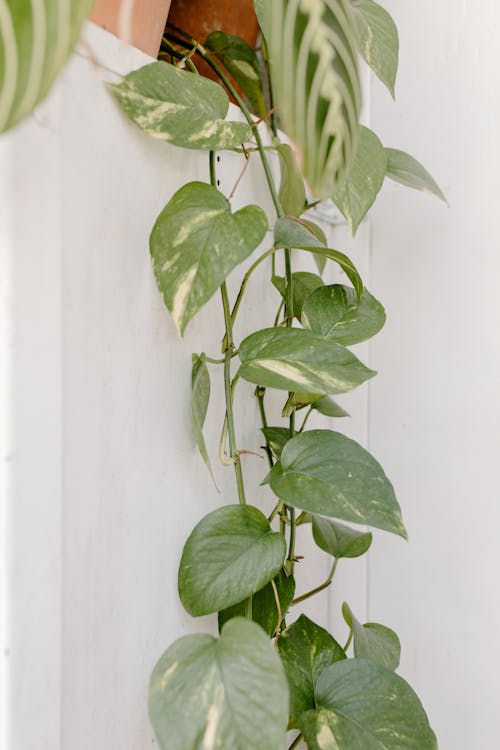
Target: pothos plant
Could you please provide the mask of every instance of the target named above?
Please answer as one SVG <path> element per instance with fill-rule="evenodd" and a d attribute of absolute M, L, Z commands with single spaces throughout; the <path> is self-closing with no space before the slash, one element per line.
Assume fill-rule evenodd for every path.
<path fill-rule="evenodd" d="M 346 602 L 341 610 L 351 633 L 346 644 L 303 615 L 296 618 L 296 605 L 330 586 L 340 561 L 365 555 L 373 539 L 366 525 L 407 537 L 393 487 L 378 462 L 358 443 L 331 429 L 304 429 L 311 411 L 336 419 L 346 415 L 331 396 L 352 390 L 375 375 L 347 348 L 374 336 L 385 323 L 384 308 L 365 287 L 353 262 L 343 253 L 329 246 L 321 229 L 309 219 L 305 182 L 317 200 L 332 198 L 355 232 L 387 177 L 443 197 L 435 182 L 422 166 L 406 153 L 383 147 L 376 134 L 359 124 L 361 98 L 357 56 L 361 55 L 393 94 L 398 58 L 398 34 L 391 16 L 372 0 L 254 0 L 262 32 L 261 57 L 242 40 L 217 31 L 201 44 L 183 31 L 167 27 L 160 60 L 130 74 L 111 89 L 127 116 L 146 133 L 181 147 L 208 151 L 210 182 L 189 182 L 176 192 L 160 214 L 151 233 L 150 248 L 158 287 L 181 335 L 191 320 L 217 291 L 220 295 L 225 326 L 222 359 L 193 354 L 191 424 L 202 457 L 210 467 L 203 431 L 210 390 L 209 365 L 221 366 L 225 395 L 222 458 L 235 469 L 235 493 L 226 504 L 202 518 L 185 543 L 178 574 L 179 597 L 184 607 L 193 617 L 218 613 L 220 638 L 205 633 L 183 637 L 168 648 L 152 672 L 149 701 L 150 715 L 160 747 L 170 750 L 281 750 L 288 730 L 296 730 L 291 749 L 303 740 L 310 750 L 434 750 L 437 742 L 418 697 L 397 673 L 401 649 L 396 633 L 379 623 L 360 623 Z M 271 245 L 246 269 L 237 298 L 229 300 L 226 277 L 261 245 L 269 230 L 269 219 L 261 208 L 252 204 L 232 213 L 230 202 L 218 188 L 216 152 L 225 149 L 259 155 L 274 207 Z M 269 471 L 262 477 L 276 497 L 270 514 L 248 503 L 233 410 L 239 379 L 255 384 Z M 283 298 L 274 322 L 237 343 L 232 332 L 251 274 L 268 258 L 272 272 L 270 281 Z M 331 573 L 315 589 L 295 597 L 296 529 L 309 523 L 315 543 L 331 557 Z M 285 424 L 267 424 L 266 390 L 283 390 Z M 325 284 L 321 273 L 327 260 L 339 265 L 350 283 Z M 294 271 L 292 250 L 311 255 L 318 264 L 318 273 Z M 192 58 L 199 54 L 218 75 L 221 85 L 198 76 Z M 270 148 L 279 154 L 282 176 L 276 185 L 268 159 Z M 228 120 L 229 93 L 240 108 L 244 121 Z M 277 275 L 277 256 L 284 258 L 285 276 Z M 294 149 L 279 139 L 283 130 L 294 144 Z M 264 145 L 262 131 L 268 128 L 271 145 Z"/>

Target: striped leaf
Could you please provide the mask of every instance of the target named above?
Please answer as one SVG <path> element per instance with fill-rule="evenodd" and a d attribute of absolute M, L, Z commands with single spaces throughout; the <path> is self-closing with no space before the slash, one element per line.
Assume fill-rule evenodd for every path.
<path fill-rule="evenodd" d="M 26 116 L 44 98 L 62 66 L 77 41 L 81 25 L 91 9 L 92 0 L 0 0 L 0 132 L 6 131 Z"/>
<path fill-rule="evenodd" d="M 348 0 L 273 0 L 269 43 L 273 82 L 281 119 L 286 132 L 294 141 L 301 159 L 304 176 L 318 197 L 328 197 L 345 174 L 355 149 L 361 100 L 354 27 Z"/>

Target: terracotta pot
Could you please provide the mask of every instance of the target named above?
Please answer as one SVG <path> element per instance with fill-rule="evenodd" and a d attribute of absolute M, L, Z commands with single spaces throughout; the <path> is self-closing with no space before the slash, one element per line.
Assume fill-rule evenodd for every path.
<path fill-rule="evenodd" d="M 212 31 L 220 30 L 241 37 L 254 47 L 257 40 L 259 28 L 253 6 L 252 0 L 172 0 L 168 18 L 168 22 L 189 33 L 193 38 L 202 43 Z M 202 60 L 195 56 L 193 61 L 201 73 L 211 78 L 216 79 L 215 75 L 209 66 Z"/>
<path fill-rule="evenodd" d="M 170 5 L 170 0 L 97 0 L 91 17 L 92 21 L 155 58 L 157 57 Z"/>

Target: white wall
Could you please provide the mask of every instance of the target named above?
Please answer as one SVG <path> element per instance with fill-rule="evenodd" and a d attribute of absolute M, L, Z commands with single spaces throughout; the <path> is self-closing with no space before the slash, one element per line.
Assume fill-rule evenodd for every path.
<path fill-rule="evenodd" d="M 223 324 L 218 299 L 211 302 L 180 341 L 156 291 L 146 244 L 152 223 L 170 195 L 188 179 L 207 179 L 206 157 L 153 142 L 124 122 L 101 82 L 141 64 L 147 59 L 91 26 L 84 47 L 74 57 L 49 101 L 15 132 L 0 139 L 0 237 L 2 257 L 2 395 L 9 398 L 3 418 L 6 584 L 4 588 L 7 720 L 2 724 L 9 750 L 141 750 L 153 741 L 146 714 L 147 679 L 155 660 L 172 639 L 189 630 L 214 629 L 213 617 L 194 622 L 183 612 L 176 595 L 177 563 L 185 537 L 202 514 L 234 498 L 232 473 L 217 466 L 218 496 L 192 443 L 186 421 L 191 351 L 217 352 Z M 425 1 L 415 4 L 386 3 L 398 22 L 403 43 L 397 106 L 374 83 L 371 106 L 371 124 L 388 145 L 407 149 L 427 164 L 447 193 L 451 209 L 396 186 L 386 186 L 381 202 L 353 245 L 344 230 L 336 231 L 335 243 L 354 255 L 370 289 L 385 303 L 390 318 L 384 332 L 360 353 L 380 374 L 372 384 L 343 399 L 354 417 L 347 430 L 372 450 L 395 483 L 410 533 L 410 545 L 378 533 L 370 558 L 346 564 L 335 592 L 307 608 L 309 614 L 343 634 L 337 610 L 345 597 L 360 615 L 395 627 L 404 641 L 401 673 L 419 690 L 444 750 L 489 750 L 494 746 L 494 710 L 499 698 L 494 679 L 500 611 L 496 581 L 499 559 L 495 538 L 500 512 L 494 481 L 500 426 L 497 387 L 500 381 L 500 352 L 496 340 L 500 311 L 494 288 L 499 266 L 494 218 L 499 192 L 495 112 L 489 93 L 497 91 L 494 36 L 500 14 L 490 0 L 477 7 Z M 268 323 L 276 304 L 261 283 L 270 270 L 263 268 L 250 285 L 253 299 L 237 329 L 237 337 Z M 240 446 L 258 449 L 257 415 L 250 385 L 241 385 L 249 400 L 238 418 Z M 328 563 L 304 538 L 307 559 L 299 575 L 299 591 L 320 581 Z M 253 163 L 235 197 L 235 207 L 260 198 L 264 190 L 258 164 Z M 206 429 L 212 444 L 219 431 L 224 402 L 213 371 L 214 395 Z M 244 459 L 252 498 L 269 504 L 258 483 L 264 467 L 258 457 Z M 224 155 L 220 168 L 221 189 L 230 190 L 239 172 L 238 158 Z"/>

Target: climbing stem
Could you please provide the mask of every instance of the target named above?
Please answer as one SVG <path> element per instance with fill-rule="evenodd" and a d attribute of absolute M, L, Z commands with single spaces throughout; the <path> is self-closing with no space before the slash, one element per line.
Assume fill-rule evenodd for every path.
<path fill-rule="evenodd" d="M 340 558 L 335 559 L 328 577 L 324 583 L 319 586 L 300 596 L 293 600 L 292 605 L 296 605 L 308 599 L 324 590 L 329 587 L 332 582 L 335 575 L 339 559 Z"/>

